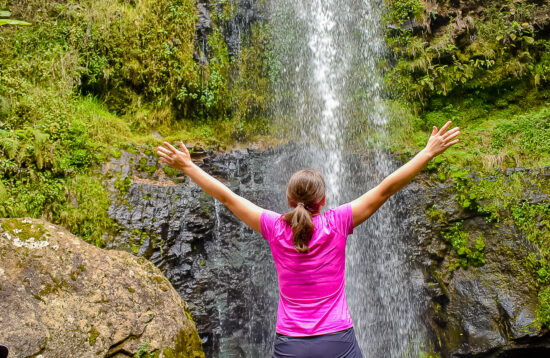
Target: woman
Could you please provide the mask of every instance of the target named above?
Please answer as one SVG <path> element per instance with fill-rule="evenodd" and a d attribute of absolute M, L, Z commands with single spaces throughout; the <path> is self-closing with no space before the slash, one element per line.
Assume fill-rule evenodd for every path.
<path fill-rule="evenodd" d="M 184 172 L 206 192 L 221 202 L 246 224 L 259 233 L 269 242 L 277 270 L 280 294 L 277 319 L 275 348 L 273 358 L 283 357 L 310 358 L 362 357 L 353 329 L 353 323 L 348 310 L 345 294 L 345 249 L 346 237 L 359 225 L 372 215 L 387 199 L 408 184 L 427 164 L 430 160 L 458 142 L 459 127 L 448 130 L 451 124 L 450 120 L 438 131 L 435 125 L 425 148 L 407 163 L 387 177 L 377 186 L 351 202 L 320 214 L 325 202 L 325 186 L 322 176 L 314 170 L 308 169 L 294 173 L 287 185 L 286 195 L 291 211 L 282 215 L 261 208 L 234 193 L 223 184 L 206 173 L 192 162 L 187 148 L 180 142 L 181 152 L 166 142 L 157 148 L 160 161 Z"/>

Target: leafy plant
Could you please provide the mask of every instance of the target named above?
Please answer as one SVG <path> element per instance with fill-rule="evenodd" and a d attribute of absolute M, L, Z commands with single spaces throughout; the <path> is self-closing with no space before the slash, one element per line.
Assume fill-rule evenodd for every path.
<path fill-rule="evenodd" d="M 12 15 L 10 11 L 6 10 L 0 10 L 0 26 L 5 25 L 22 25 L 26 26 L 31 25 L 31 23 L 24 21 L 12 19 L 10 19 L 11 15 Z"/>
<path fill-rule="evenodd" d="M 443 237 L 449 242 L 459 258 L 458 265 L 461 267 L 466 268 L 470 265 L 476 267 L 483 266 L 485 263 L 484 255 L 485 245 L 485 240 L 482 235 L 478 236 L 472 244 L 470 241 L 470 234 L 464 230 L 462 222 L 457 222 L 447 231 L 442 233 Z M 457 267 L 451 267 L 451 269 L 455 269 Z"/>

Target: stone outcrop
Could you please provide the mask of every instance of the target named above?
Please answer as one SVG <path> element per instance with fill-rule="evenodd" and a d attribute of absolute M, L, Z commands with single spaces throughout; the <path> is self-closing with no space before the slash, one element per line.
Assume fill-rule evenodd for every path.
<path fill-rule="evenodd" d="M 277 297 L 276 278 L 269 248 L 260 235 L 243 226 L 235 216 L 182 174 L 178 173 L 167 176 L 159 166 L 156 157 L 124 152 L 120 158 L 111 160 L 109 166 L 104 168 L 105 174 L 112 177 L 106 182 L 112 190 L 110 216 L 116 219 L 121 229 L 120 234 L 108 243 L 108 247 L 123 249 L 148 258 L 163 272 L 184 300 L 189 303 L 191 314 L 195 320 L 207 357 L 217 357 L 220 352 L 229 356 L 256 357 L 262 356 L 261 344 L 271 345 Z M 267 205 L 270 190 L 265 187 L 263 170 L 271 158 L 271 151 L 263 152 L 251 150 L 215 155 L 210 151 L 196 147 L 190 148 L 195 161 L 208 172 L 225 182 L 231 189 L 261 205 Z M 127 193 L 116 190 L 116 182 L 130 181 Z"/>
<path fill-rule="evenodd" d="M 216 202 L 181 173 L 165 174 L 154 156 L 124 153 L 104 168 L 112 193 L 111 215 L 121 226 L 120 235 L 109 242 L 110 248 L 122 248 L 148 258 L 162 270 L 189 306 L 204 344 L 205 353 L 210 357 L 227 356 L 257 357 L 269 351 L 272 343 L 277 295 L 276 278 L 267 243 L 257 234 L 246 228 L 222 205 Z M 435 184 L 426 177 L 420 177 L 391 200 L 401 233 L 394 240 L 403 240 L 415 264 L 424 275 L 424 282 L 418 282 L 426 308 L 424 315 L 434 352 L 440 352 L 441 357 L 525 357 L 529 354 L 541 354 L 550 352 L 550 335 L 536 320 L 538 305 L 535 277 L 525 267 L 526 255 L 538 250 L 515 226 L 503 223 L 496 225 L 477 212 L 463 208 L 457 203 L 455 185 Z M 251 150 L 218 154 L 193 147 L 193 157 L 200 166 L 223 181 L 233 190 L 263 207 L 284 211 L 284 207 L 273 207 L 284 194 L 280 190 L 291 172 L 299 168 L 287 168 L 289 163 L 280 150 L 255 151 Z M 460 221 L 472 236 L 483 235 L 485 239 L 485 264 L 479 267 L 449 269 L 457 260 L 457 255 L 441 234 Z M 350 173 L 369 160 L 369 156 L 350 154 L 345 157 Z M 548 197 L 538 192 L 525 190 L 525 199 L 531 203 L 548 202 Z M 341 178 L 359 190 L 366 185 L 358 174 Z M 128 190 L 119 192 L 114 183 L 128 177 Z M 434 204 L 441 209 L 443 217 L 429 213 Z M 549 172 L 538 173 L 548 184 Z M 292 149 L 285 154 L 292 157 Z M 526 172 L 527 181 L 532 173 Z"/>
<path fill-rule="evenodd" d="M 432 331 L 434 344 L 444 357 L 515 357 L 544 356 L 550 354 L 550 332 L 537 321 L 538 301 L 536 276 L 526 267 L 527 257 L 531 252 L 539 256 L 539 250 L 510 222 L 492 222 L 477 212 L 461 207 L 455 197 L 456 191 L 454 185 L 443 185 L 427 186 L 418 182 L 409 185 L 402 197 L 402 203 L 407 209 L 405 224 L 411 231 L 411 245 L 415 251 L 415 258 L 423 265 L 425 274 L 425 289 L 431 298 L 426 319 Z M 472 237 L 484 236 L 485 246 L 484 252 L 485 262 L 482 266 L 454 267 L 459 257 L 442 235 L 456 222 L 462 222 L 465 231 Z M 533 190 L 525 183 L 524 200 L 532 204 L 549 203 L 549 198 L 539 190 Z M 523 170 L 526 174 L 526 180 L 541 180 L 542 185 L 549 185 L 550 167 L 541 172 Z M 429 213 L 435 206 L 440 212 Z"/>
<path fill-rule="evenodd" d="M 101 249 L 86 243 L 63 228 L 38 219 L 0 219 L 0 342 L 10 348 L 10 358 L 37 357 L 130 357 L 139 352 L 148 352 L 157 357 L 199 358 L 204 356 L 196 328 L 187 308 L 170 283 L 152 263 L 124 252 Z"/>
<path fill-rule="evenodd" d="M 250 33 L 251 26 L 256 22 L 265 19 L 263 5 L 258 0 L 238 0 L 233 3 L 217 2 L 209 0 L 197 0 L 198 19 L 195 31 L 196 35 L 196 50 L 194 56 L 196 61 L 203 65 L 207 63 L 210 55 L 210 49 L 208 43 L 208 37 L 218 25 L 223 33 L 224 40 L 228 49 L 228 55 L 231 57 L 239 57 L 243 33 Z M 212 17 L 220 19 L 218 24 L 213 24 Z"/>

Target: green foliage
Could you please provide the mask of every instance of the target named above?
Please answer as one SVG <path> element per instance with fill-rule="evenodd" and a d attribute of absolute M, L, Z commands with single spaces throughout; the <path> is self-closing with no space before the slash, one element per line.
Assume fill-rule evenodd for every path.
<path fill-rule="evenodd" d="M 418 18 L 422 14 L 423 8 L 422 3 L 418 0 L 385 0 L 385 5 L 388 10 L 385 15 L 385 20 L 393 24 L 400 26 L 404 24 L 408 20 L 412 18 Z"/>
<path fill-rule="evenodd" d="M 236 140 L 253 140 L 257 134 L 268 134 L 266 118 L 259 114 L 267 108 L 270 91 L 264 49 L 268 47 L 268 36 L 264 26 L 258 23 L 244 37 L 240 58 L 230 58 L 220 27 L 235 13 L 228 1 L 222 16 L 213 10 L 213 29 L 198 63 L 193 57 L 196 50 L 194 32 L 197 19 L 195 2 L 190 0 L 148 0 L 99 2 L 84 0 L 69 3 L 49 2 L 38 0 L 17 0 L 9 2 L 10 15 L 33 22 L 33 27 L 3 26 L 0 53 L 0 216 L 11 217 L 27 216 L 44 218 L 65 226 L 75 234 L 100 246 L 104 245 L 104 237 L 119 230 L 107 213 L 109 203 L 106 190 L 101 186 L 100 167 L 112 156 L 119 159 L 124 149 L 135 153 L 141 142 L 148 148 L 158 144 L 158 139 L 149 134 L 154 127 L 166 140 L 203 141 L 208 145 L 224 147 Z M 131 184 L 130 177 L 115 179 L 115 186 L 123 197 Z M 143 170 L 152 174 L 158 167 L 144 164 Z M 9 16 L 3 10 L 0 17 Z M 7 4 L 1 1 L 0 10 Z"/>
<path fill-rule="evenodd" d="M 499 221 L 501 217 L 501 211 L 509 209 L 519 203 L 525 189 L 525 183 L 523 179 L 523 173 L 514 173 L 510 176 L 498 175 L 477 180 L 471 177 L 464 177 L 456 181 L 457 200 L 463 208 L 474 210 L 481 214 L 487 215 L 488 221 Z"/>
<path fill-rule="evenodd" d="M 537 282 L 543 287 L 550 283 L 550 203 L 530 204 L 527 202 L 523 202 L 517 205 L 512 208 L 512 218 L 514 223 L 526 238 L 534 244 L 539 249 L 539 255 L 532 254 L 528 257 L 526 265 L 532 271 L 534 276 L 537 277 Z"/>
<path fill-rule="evenodd" d="M 150 351 L 149 345 L 150 344 L 146 343 L 145 344 L 141 344 L 138 348 L 137 352 L 133 355 L 133 358 L 155 358 L 158 356 L 158 352 L 152 351 Z"/>
<path fill-rule="evenodd" d="M 492 173 L 496 169 L 519 166 L 533 167 L 537 168 L 550 165 L 549 147 L 550 129 L 550 112 L 547 104 L 550 97 L 550 91 L 540 89 L 536 90 L 530 89 L 518 82 L 514 86 L 501 88 L 497 91 L 477 91 L 449 97 L 440 96 L 432 98 L 423 113 L 416 115 L 412 113 L 410 105 L 399 101 L 387 101 L 390 118 L 391 133 L 387 140 L 389 149 L 409 157 L 423 148 L 426 143 L 433 125 L 439 127 L 449 119 L 461 129 L 460 142 L 430 163 L 429 169 L 444 180 L 452 178 L 456 172 L 468 168 L 477 172 Z"/>
<path fill-rule="evenodd" d="M 483 266 L 485 263 L 484 255 L 485 245 L 485 238 L 481 235 L 478 236 L 472 244 L 470 238 L 470 233 L 464 230 L 462 222 L 457 222 L 447 231 L 442 233 L 443 237 L 449 242 L 457 254 L 459 258 L 457 265 L 450 268 L 452 270 L 459 266 L 466 269 L 469 265 L 476 267 Z"/>
<path fill-rule="evenodd" d="M 539 307 L 538 315 L 538 319 L 546 328 L 550 328 L 550 288 L 548 287 L 539 291 L 538 295 Z"/>
<path fill-rule="evenodd" d="M 128 191 L 132 184 L 132 178 L 128 175 L 126 175 L 122 180 L 119 175 L 116 176 L 114 185 L 117 190 L 118 190 L 121 197 L 124 197 Z"/>
<path fill-rule="evenodd" d="M 12 19 L 8 18 L 11 17 L 11 12 L 6 10 L 0 10 L 0 26 L 5 25 L 23 25 L 27 26 L 32 24 L 27 22 L 19 20 Z"/>
<path fill-rule="evenodd" d="M 550 154 L 550 108 L 544 108 L 533 115 L 521 115 L 517 117 L 515 121 L 498 123 L 494 128 L 492 139 L 492 146 L 494 150 L 500 150 L 507 144 L 516 146 L 521 150 L 527 152 L 531 155 L 546 155 Z"/>
<path fill-rule="evenodd" d="M 387 73 L 387 83 L 396 92 L 408 100 L 418 102 L 423 108 L 429 99 L 438 95 L 447 95 L 456 91 L 486 89 L 501 87 L 512 80 L 524 80 L 540 88 L 550 80 L 550 65 L 548 51 L 550 43 L 544 36 L 540 36 L 533 25 L 536 9 L 533 4 L 511 3 L 502 6 L 503 0 L 492 4 L 479 14 L 475 14 L 475 28 L 468 29 L 471 41 L 459 42 L 452 26 L 459 27 L 458 22 L 465 19 L 450 19 L 450 23 L 432 33 L 427 31 L 420 34 L 415 34 L 400 27 L 387 33 L 387 41 L 399 62 Z M 415 14 L 421 13 L 414 1 L 387 1 L 389 21 L 398 26 Z M 429 14 L 425 13 L 423 23 L 430 23 Z M 549 3 L 545 2 L 542 7 L 550 9 Z"/>

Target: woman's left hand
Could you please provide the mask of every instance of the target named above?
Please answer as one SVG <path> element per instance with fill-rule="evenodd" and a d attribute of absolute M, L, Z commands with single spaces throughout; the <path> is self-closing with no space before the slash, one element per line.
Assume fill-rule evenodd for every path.
<path fill-rule="evenodd" d="M 181 141 L 179 142 L 181 151 L 178 150 L 169 143 L 165 141 L 163 143 L 166 148 L 161 146 L 157 147 L 157 153 L 159 156 L 159 162 L 168 164 L 174 168 L 184 171 L 192 165 L 192 163 L 189 151 Z"/>

